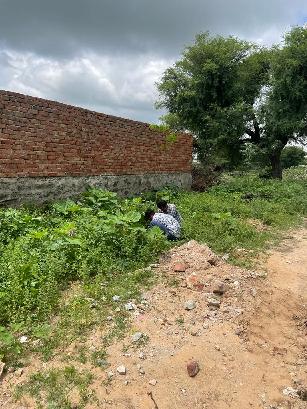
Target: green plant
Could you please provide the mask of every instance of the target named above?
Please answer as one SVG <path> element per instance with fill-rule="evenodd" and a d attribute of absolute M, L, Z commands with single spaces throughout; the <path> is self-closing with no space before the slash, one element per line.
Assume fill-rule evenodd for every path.
<path fill-rule="evenodd" d="M 49 371 L 37 373 L 31 375 L 29 381 L 22 385 L 17 387 L 16 395 L 16 399 L 20 399 L 24 395 L 28 395 L 35 399 L 38 409 L 43 408 L 53 409 L 57 408 L 66 409 L 71 409 L 72 405 L 72 399 L 71 401 L 72 392 L 76 393 L 77 398 L 73 398 L 77 401 L 78 408 L 83 408 L 94 396 L 93 392 L 89 389 L 90 384 L 92 383 L 93 377 L 89 372 L 83 371 L 78 371 L 72 366 L 68 366 L 63 369 L 54 369 Z"/>

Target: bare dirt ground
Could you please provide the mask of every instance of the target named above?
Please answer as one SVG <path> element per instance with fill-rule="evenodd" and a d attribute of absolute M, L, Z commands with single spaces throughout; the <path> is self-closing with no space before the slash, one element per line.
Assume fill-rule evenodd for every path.
<path fill-rule="evenodd" d="M 152 266 L 153 271 L 162 277 L 159 284 L 144 295 L 141 303 L 131 310 L 132 329 L 125 339 L 112 345 L 108 351 L 109 369 L 91 368 L 95 377 L 93 385 L 99 403 L 89 403 L 86 408 L 151 409 L 181 409 L 186 408 L 205 409 L 246 409 L 251 408 L 300 409 L 307 408 L 307 359 L 307 229 L 301 229 L 282 242 L 255 271 L 248 271 L 229 265 L 226 258 L 218 258 L 205 246 L 193 241 L 174 249 L 156 266 Z M 3 407 L 10 409 L 34 408 L 33 402 L 26 398 L 16 404 L 10 397 L 10 391 L 13 385 L 26 380 L 29 373 L 44 369 L 44 364 L 36 361 L 20 375 L 9 374 L 3 379 L 0 391 L 0 401 Z M 86 347 L 92 350 L 99 347 L 102 333 L 97 329 L 89 336 Z M 189 377 L 186 364 L 192 360 L 196 361 L 200 369 L 196 377 Z M 117 370 L 122 364 L 127 374 L 119 374 Z M 57 362 L 50 362 L 48 366 L 57 366 Z M 79 363 L 79 369 L 87 366 Z"/>

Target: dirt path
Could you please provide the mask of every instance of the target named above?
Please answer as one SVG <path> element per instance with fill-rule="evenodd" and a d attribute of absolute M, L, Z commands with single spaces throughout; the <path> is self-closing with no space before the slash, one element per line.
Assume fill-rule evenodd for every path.
<path fill-rule="evenodd" d="M 105 371 L 94 369 L 95 381 L 93 386 L 100 404 L 89 404 L 86 408 L 147 409 L 182 409 L 186 408 L 205 409 L 246 409 L 250 408 L 281 409 L 307 409 L 307 397 L 303 396 L 307 381 L 306 359 L 307 355 L 307 230 L 302 229 L 284 241 L 278 249 L 272 251 L 266 263 L 267 277 L 263 275 L 263 267 L 256 273 L 230 266 L 224 259 L 219 259 L 205 246 L 190 242 L 174 250 L 154 271 L 167 279 L 145 295 L 143 301 L 131 314 L 133 325 L 132 330 L 125 340 L 114 345 L 108 350 L 110 367 Z M 191 359 L 199 362 L 200 372 L 193 378 L 188 376 L 186 366 Z M 102 334 L 97 330 L 89 337 L 86 347 L 91 348 L 97 347 Z M 23 400 L 22 406 L 9 403 L 5 408 L 32 408 L 30 401 Z M 117 374 L 118 365 L 125 365 L 126 375 Z M 143 335 L 136 344 L 131 337 L 139 332 Z M 186 301 L 192 302 L 191 310 L 186 309 Z M 219 295 L 213 294 L 213 290 L 223 293 Z"/>

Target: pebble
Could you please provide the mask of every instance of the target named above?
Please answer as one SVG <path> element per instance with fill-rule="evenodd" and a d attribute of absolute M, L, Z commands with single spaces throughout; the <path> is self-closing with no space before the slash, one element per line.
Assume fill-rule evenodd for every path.
<path fill-rule="evenodd" d="M 113 317 L 112 316 L 108 316 L 106 317 L 107 321 L 112 321 L 113 319 Z"/>
<path fill-rule="evenodd" d="M 135 304 L 131 303 L 133 302 L 128 302 L 128 303 L 124 305 L 126 306 L 124 306 L 126 311 L 130 311 L 135 310 Z"/>
<path fill-rule="evenodd" d="M 143 333 L 141 332 L 137 332 L 133 334 L 131 338 L 132 342 L 136 343 L 136 342 L 140 341 L 143 337 Z"/>
<path fill-rule="evenodd" d="M 192 336 L 197 336 L 198 335 L 198 331 L 196 330 L 191 330 L 190 333 Z"/>
<path fill-rule="evenodd" d="M 26 336 L 22 336 L 19 338 L 19 342 L 23 344 L 28 342 L 28 337 Z"/>
<path fill-rule="evenodd" d="M 226 292 L 227 289 L 224 283 L 222 282 L 216 282 L 214 285 L 213 289 L 213 293 L 215 294 L 222 295 Z"/>
<path fill-rule="evenodd" d="M 139 359 L 143 359 L 142 360 L 146 359 L 146 356 L 142 351 L 139 355 Z"/>
<path fill-rule="evenodd" d="M 0 363 L 0 378 L 3 372 L 5 367 L 5 363 L 1 362 Z"/>
<path fill-rule="evenodd" d="M 299 397 L 298 392 L 297 390 L 291 387 L 287 387 L 283 389 L 283 393 L 285 396 L 289 396 L 290 397 L 295 398 Z"/>
<path fill-rule="evenodd" d="M 199 365 L 197 361 L 189 361 L 187 365 L 187 370 L 188 374 L 190 377 L 194 377 L 198 374 L 199 370 Z"/>
<path fill-rule="evenodd" d="M 121 375 L 125 375 L 127 371 L 126 372 L 126 367 L 123 365 L 119 365 L 121 366 L 117 367 L 117 372 Z"/>
<path fill-rule="evenodd" d="M 255 297 L 256 297 L 257 293 L 257 289 L 253 288 L 252 287 L 251 292 L 252 296 Z"/>
<path fill-rule="evenodd" d="M 184 307 L 185 309 L 189 311 L 194 309 L 196 308 L 196 304 L 195 301 L 191 300 L 189 300 L 185 302 Z"/>
<path fill-rule="evenodd" d="M 113 371 L 109 371 L 107 375 L 109 379 L 113 378 L 114 374 L 114 372 Z"/>
<path fill-rule="evenodd" d="M 220 304 L 221 304 L 219 300 L 211 298 L 212 299 L 208 299 L 208 306 L 211 310 L 212 307 L 212 309 L 216 309 L 220 308 Z"/>
<path fill-rule="evenodd" d="M 120 296 L 116 295 L 115 294 L 112 298 L 112 300 L 116 302 L 120 300 Z"/>
<path fill-rule="evenodd" d="M 24 373 L 24 369 L 22 368 L 20 368 L 16 370 L 15 373 L 16 375 L 20 377 Z"/>
<path fill-rule="evenodd" d="M 153 386 L 155 386 L 157 384 L 157 380 L 155 379 L 153 379 L 149 381 L 149 384 Z"/>
<path fill-rule="evenodd" d="M 120 307 L 117 307 L 115 310 L 115 312 L 120 312 L 120 310 L 121 312 Z"/>
<path fill-rule="evenodd" d="M 183 262 L 176 262 L 173 266 L 173 270 L 176 272 L 185 272 L 189 266 L 187 263 Z"/>

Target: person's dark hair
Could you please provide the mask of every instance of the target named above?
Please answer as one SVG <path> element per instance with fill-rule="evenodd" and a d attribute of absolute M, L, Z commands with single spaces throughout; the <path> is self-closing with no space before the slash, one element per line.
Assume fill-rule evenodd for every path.
<path fill-rule="evenodd" d="M 165 200 L 158 200 L 157 203 L 156 202 L 158 208 L 161 209 L 161 210 L 166 208 L 167 206 L 167 201 Z"/>
<path fill-rule="evenodd" d="M 146 211 L 144 215 L 145 220 L 147 221 L 151 219 L 151 216 L 155 214 L 154 210 L 153 209 L 150 209 L 146 210 Z"/>

